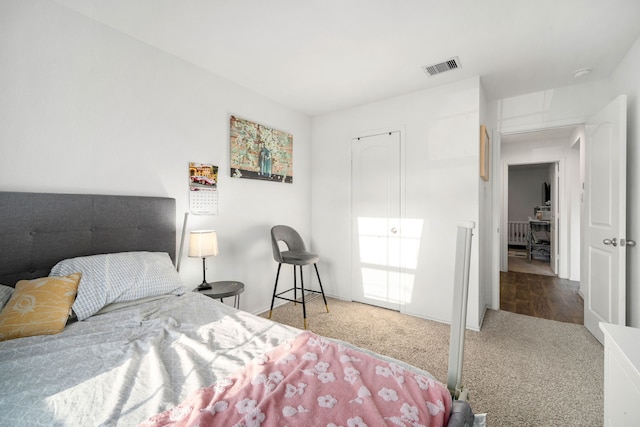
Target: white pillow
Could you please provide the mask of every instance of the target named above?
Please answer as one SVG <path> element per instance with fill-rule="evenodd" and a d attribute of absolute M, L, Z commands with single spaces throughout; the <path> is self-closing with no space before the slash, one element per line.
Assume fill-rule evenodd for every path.
<path fill-rule="evenodd" d="M 167 294 L 182 295 L 186 290 L 167 253 L 153 252 L 124 252 L 120 253 L 71 258 L 61 261 L 52 268 L 49 276 L 63 276 L 76 272 L 82 272 L 82 277 L 78 289 L 77 297 L 72 307 L 79 320 L 85 320 L 107 305 L 116 302 L 132 301 L 150 296 Z"/>
<path fill-rule="evenodd" d="M 13 293 L 14 289 L 14 288 L 4 285 L 0 285 L 0 311 L 4 307 L 10 298 Z"/>

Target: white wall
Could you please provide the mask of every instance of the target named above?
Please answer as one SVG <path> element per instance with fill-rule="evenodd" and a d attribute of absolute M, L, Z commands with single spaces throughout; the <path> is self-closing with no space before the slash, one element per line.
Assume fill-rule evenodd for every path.
<path fill-rule="evenodd" d="M 188 229 L 211 228 L 218 230 L 220 255 L 208 261 L 207 280 L 235 279 L 245 282 L 246 290 L 241 299 L 242 308 L 255 313 L 269 307 L 276 265 L 272 258 L 268 231 L 275 223 L 286 223 L 298 228 L 305 239 L 310 239 L 310 118 L 283 107 L 181 60 L 95 22 L 53 1 L 0 1 L 0 163 L 0 189 L 6 191 L 31 191 L 168 196 L 176 199 L 178 228 L 188 207 L 187 177 L 189 160 L 219 165 L 219 216 L 191 216 Z M 230 113 L 292 133 L 294 137 L 294 184 L 283 184 L 229 178 L 229 118 Z M 180 273 L 189 288 L 202 281 L 201 261 L 184 257 Z"/>
<path fill-rule="evenodd" d="M 418 266 L 415 272 L 414 292 L 404 310 L 408 314 L 449 322 L 451 313 L 456 224 L 464 220 L 478 221 L 479 209 L 479 78 L 475 78 L 456 83 L 316 117 L 312 120 L 312 226 L 313 246 L 323 257 L 324 285 L 327 292 L 341 298 L 350 299 L 351 258 L 350 237 L 350 150 L 351 138 L 373 130 L 384 128 L 404 128 L 406 179 L 406 217 L 424 219 L 424 226 Z M 474 240 L 468 315 L 468 327 L 478 328 L 485 303 L 480 298 L 478 275 L 478 236 L 475 232 Z"/>
<path fill-rule="evenodd" d="M 542 195 L 542 187 L 545 182 L 549 183 L 548 174 L 548 165 L 542 165 L 537 164 L 529 166 L 514 166 L 509 168 L 508 209 L 508 221 L 528 221 L 529 217 L 534 217 L 534 208 L 543 204 Z"/>
<path fill-rule="evenodd" d="M 627 94 L 628 109 L 627 118 L 627 238 L 635 240 L 639 245 L 634 248 L 627 248 L 627 324 L 636 327 L 640 327 L 640 176 L 640 77 L 640 38 L 638 38 L 611 78 L 613 95 Z"/>

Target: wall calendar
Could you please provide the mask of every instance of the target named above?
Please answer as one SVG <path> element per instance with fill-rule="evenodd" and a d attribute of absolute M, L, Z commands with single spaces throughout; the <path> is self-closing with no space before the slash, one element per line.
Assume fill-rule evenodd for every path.
<path fill-rule="evenodd" d="M 189 162 L 189 207 L 190 213 L 200 215 L 216 215 L 218 212 L 218 192 L 217 188 L 218 176 L 218 167 L 211 164 Z"/>

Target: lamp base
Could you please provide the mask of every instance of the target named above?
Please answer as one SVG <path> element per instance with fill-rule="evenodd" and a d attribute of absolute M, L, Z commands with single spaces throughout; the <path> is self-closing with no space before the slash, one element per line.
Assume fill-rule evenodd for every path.
<path fill-rule="evenodd" d="M 198 291 L 207 290 L 207 289 L 211 289 L 211 285 L 206 282 L 206 258 L 204 257 L 202 258 L 203 264 L 203 281 L 197 288 Z"/>
<path fill-rule="evenodd" d="M 199 291 L 211 289 L 211 285 L 208 283 L 204 281 L 195 289 Z"/>

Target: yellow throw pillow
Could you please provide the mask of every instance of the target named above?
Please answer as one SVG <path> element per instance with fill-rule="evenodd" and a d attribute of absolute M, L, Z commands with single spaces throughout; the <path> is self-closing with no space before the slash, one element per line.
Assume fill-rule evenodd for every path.
<path fill-rule="evenodd" d="M 54 334 L 62 332 L 66 324 L 76 295 L 79 282 L 81 278 L 81 273 L 74 273 L 67 276 L 53 277 L 47 277 L 30 280 L 22 280 L 18 282 L 10 299 L 0 313 L 0 341 L 17 338 L 39 335 Z"/>

